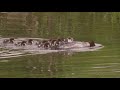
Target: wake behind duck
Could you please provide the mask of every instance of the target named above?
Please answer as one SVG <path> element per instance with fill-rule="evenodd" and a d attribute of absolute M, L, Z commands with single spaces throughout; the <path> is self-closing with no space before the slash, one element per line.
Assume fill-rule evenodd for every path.
<path fill-rule="evenodd" d="M 94 41 L 86 42 L 75 41 L 73 38 L 67 38 L 51 39 L 35 38 L 1 38 L 0 41 L 0 48 L 3 49 L 0 53 L 0 58 L 6 58 L 15 57 L 27 55 L 40 54 L 52 53 L 56 52 L 60 52 L 64 51 L 65 52 L 69 51 L 76 52 L 93 51 L 103 48 L 103 45 L 95 43 Z"/>

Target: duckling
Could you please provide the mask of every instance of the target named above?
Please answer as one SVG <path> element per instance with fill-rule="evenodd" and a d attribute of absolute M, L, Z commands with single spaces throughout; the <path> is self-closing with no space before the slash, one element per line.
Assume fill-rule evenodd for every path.
<path fill-rule="evenodd" d="M 43 45 L 45 49 L 49 49 L 50 47 L 50 43 L 49 42 L 45 42 L 47 43 L 43 43 L 45 44 Z"/>
<path fill-rule="evenodd" d="M 50 41 L 50 45 L 53 46 L 55 46 L 57 40 L 54 39 Z"/>
<path fill-rule="evenodd" d="M 69 37 L 68 39 L 67 37 L 67 42 L 70 43 L 68 42 L 73 42 L 73 38 Z"/>
<path fill-rule="evenodd" d="M 73 42 L 73 38 L 69 37 L 69 38 L 64 39 L 65 44 Z"/>
<path fill-rule="evenodd" d="M 9 39 L 5 39 L 4 41 L 3 39 L 3 44 L 5 44 L 9 43 Z"/>
<path fill-rule="evenodd" d="M 38 48 L 42 47 L 43 48 L 47 47 L 47 44 L 45 44 L 49 42 L 46 40 L 42 40 L 44 41 L 39 41 L 38 44 Z"/>
<path fill-rule="evenodd" d="M 14 38 L 10 38 L 9 41 L 10 43 L 14 43 Z"/>
<path fill-rule="evenodd" d="M 28 42 L 29 45 L 32 45 L 33 41 L 33 39 L 29 39 Z"/>
<path fill-rule="evenodd" d="M 22 41 L 21 44 L 21 46 L 25 46 L 27 41 Z"/>
<path fill-rule="evenodd" d="M 39 40 L 36 44 L 38 47 L 39 48 L 43 46 L 43 43 L 40 41 Z"/>

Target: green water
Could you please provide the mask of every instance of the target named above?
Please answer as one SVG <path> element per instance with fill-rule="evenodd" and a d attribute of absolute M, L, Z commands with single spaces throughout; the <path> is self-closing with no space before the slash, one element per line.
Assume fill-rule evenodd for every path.
<path fill-rule="evenodd" d="M 33 12 L 26 17 L 25 21 L 26 26 L 22 25 L 23 22 L 19 20 L 17 21 L 11 21 L 16 23 L 16 25 L 13 24 L 9 25 L 5 22 L 12 22 L 7 19 L 0 19 L 1 20 L 0 33 L 3 37 L 35 37 L 50 38 L 67 37 L 71 36 L 72 37 L 76 40 L 82 41 L 86 41 L 93 40 L 98 43 L 102 44 L 106 47 L 98 51 L 90 52 L 83 52 L 70 54 L 68 53 L 53 53 L 41 55 L 36 55 L 26 56 L 14 58 L 4 59 L 0 59 L 0 77 L 10 77 L 31 78 L 29 77 L 35 78 L 39 77 L 40 78 L 71 78 L 81 78 L 86 77 L 88 78 L 93 77 L 97 78 L 112 77 L 119 78 L 120 76 L 120 12 L 37 12 Z M 37 20 L 38 24 L 35 24 Z M 32 28 L 32 30 L 28 30 L 28 29 Z M 32 26 L 34 27 L 29 27 Z"/>

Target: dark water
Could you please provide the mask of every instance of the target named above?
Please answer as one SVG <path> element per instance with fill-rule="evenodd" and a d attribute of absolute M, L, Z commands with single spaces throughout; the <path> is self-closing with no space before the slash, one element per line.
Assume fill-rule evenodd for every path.
<path fill-rule="evenodd" d="M 52 12 L 24 13 L 20 14 L 19 11 L 17 15 L 13 14 L 0 14 L 0 34 L 4 37 L 35 37 L 50 38 L 67 37 L 71 36 L 72 37 L 76 39 L 74 40 L 85 41 L 93 40 L 96 42 L 104 45 L 105 47 L 102 49 L 98 51 L 91 52 L 69 53 L 63 52 L 65 53 L 55 53 L 40 55 L 35 55 L 19 57 L 16 58 L 0 59 L 0 77 L 39 77 L 43 78 L 47 77 L 52 78 L 57 77 L 59 78 L 64 77 L 62 78 L 72 77 L 76 78 L 77 77 L 94 77 L 98 78 L 105 77 L 120 77 L 120 13 L 118 12 Z"/>

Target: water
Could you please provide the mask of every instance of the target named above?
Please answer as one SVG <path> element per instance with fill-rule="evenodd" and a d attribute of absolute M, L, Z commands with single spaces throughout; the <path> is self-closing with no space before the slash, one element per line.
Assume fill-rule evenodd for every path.
<path fill-rule="evenodd" d="M 34 38 L 19 38 L 15 39 L 17 38 L 14 39 L 14 43 L 3 43 L 4 40 L 9 40 L 9 38 L 2 38 L 1 36 L 0 43 L 0 50 L 1 48 L 0 55 L 0 59 L 5 58 L 19 57 L 22 56 L 31 55 L 44 54 L 56 52 L 68 52 L 66 53 L 73 52 L 71 53 L 78 52 L 82 52 L 91 51 L 95 51 L 100 49 L 104 47 L 103 45 L 95 43 L 95 46 L 94 47 L 90 47 L 88 42 L 73 41 L 59 46 L 58 49 L 50 49 L 52 48 L 45 49 L 44 47 L 40 46 L 42 47 L 39 47 L 35 44 L 39 42 L 37 41 L 41 41 L 45 39 L 37 38 L 38 39 Z M 16 44 L 19 42 L 23 41 L 23 40 L 27 41 L 28 39 L 32 39 L 33 41 L 32 40 L 32 45 L 26 44 L 25 46 L 15 45 Z"/>
<path fill-rule="evenodd" d="M 27 18 L 28 19 L 23 18 L 23 22 L 19 20 L 14 21 L 16 20 L 11 21 L 7 20 L 12 24 L 5 23 L 6 19 L 0 18 L 1 22 L 0 23 L 1 24 L 0 29 L 0 35 L 2 35 L 2 37 L 24 37 L 45 38 L 51 38 L 68 37 L 70 36 L 74 38 L 78 41 L 86 41 L 93 40 L 97 43 L 104 45 L 104 48 L 101 49 L 96 51 L 89 52 L 75 52 L 77 53 L 69 52 L 62 52 L 43 54 L 31 55 L 18 57 L 8 58 L 4 58 L 0 59 L 0 77 L 22 77 L 20 78 L 28 77 L 37 78 L 35 77 L 44 78 L 67 78 L 71 77 L 76 78 L 88 77 L 86 78 L 93 77 L 99 78 L 106 77 L 112 77 L 119 78 L 120 76 L 120 25 L 119 27 L 120 21 L 120 13 L 118 12 L 42 12 L 34 13 L 30 14 L 25 14 Z M 19 23 L 15 26 L 12 22 L 17 22 Z M 23 23 L 25 19 L 26 23 Z M 34 27 L 29 27 L 29 26 L 33 26 Z M 19 25 L 21 22 L 21 26 Z M 21 14 L 20 17 L 22 17 Z"/>

